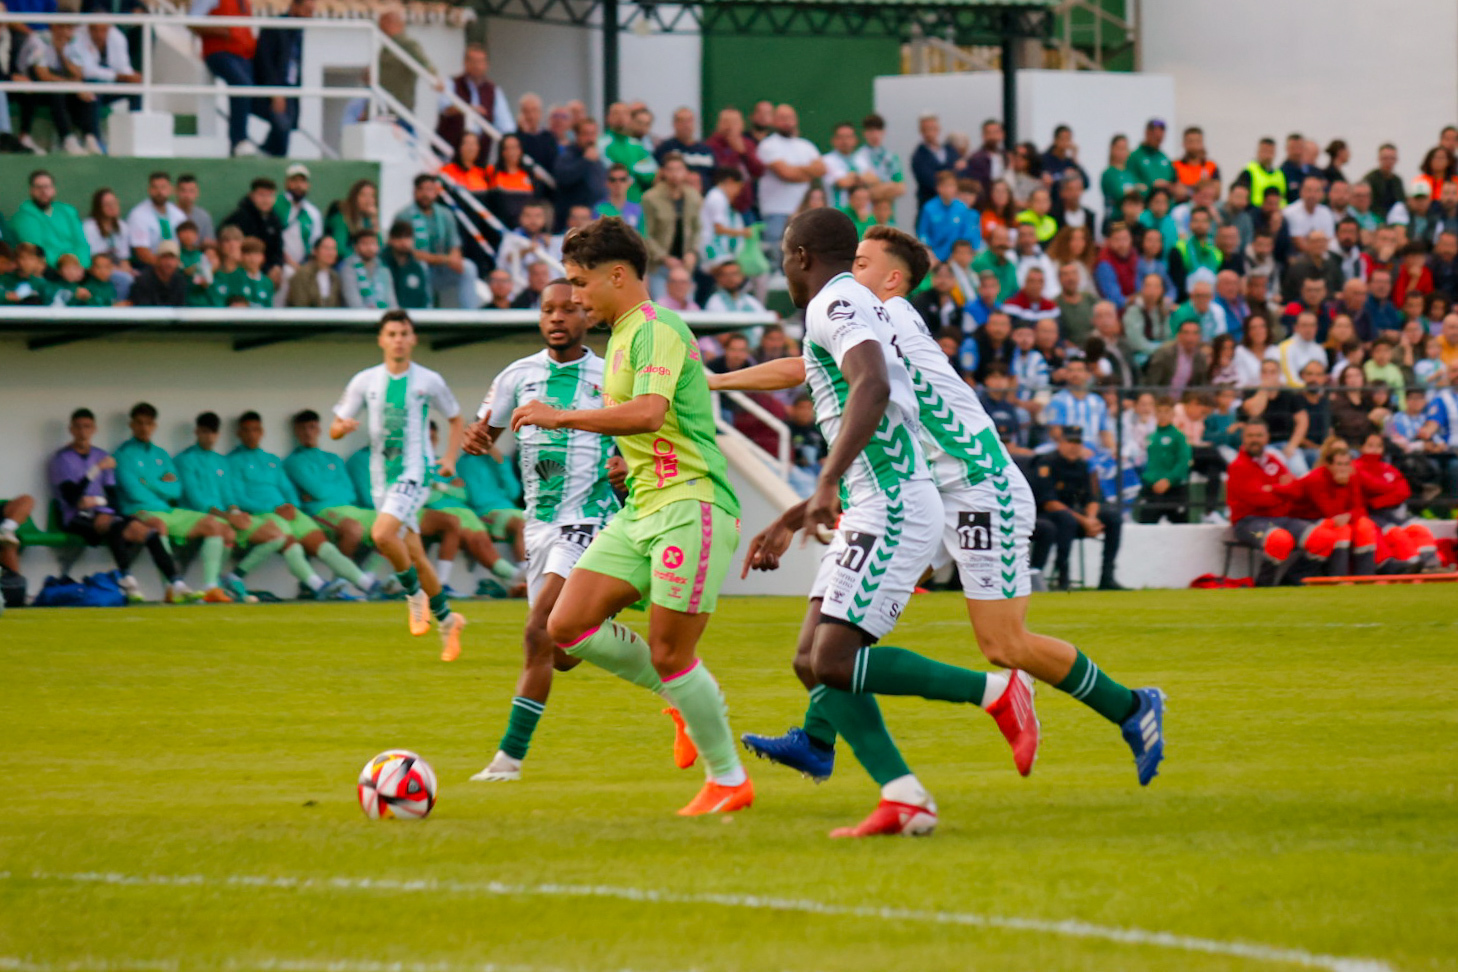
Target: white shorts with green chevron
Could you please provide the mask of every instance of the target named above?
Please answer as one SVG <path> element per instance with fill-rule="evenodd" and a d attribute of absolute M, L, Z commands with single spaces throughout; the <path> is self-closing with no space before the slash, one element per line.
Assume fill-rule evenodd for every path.
<path fill-rule="evenodd" d="M 943 518 L 941 497 L 930 480 L 914 480 L 877 495 L 880 502 L 860 504 L 845 512 L 833 539 L 822 558 L 809 598 L 822 598 L 821 615 L 851 623 L 879 640 L 891 631 L 908 603 L 917 583 L 937 551 Z"/>
<path fill-rule="evenodd" d="M 945 512 L 944 546 L 957 565 L 966 598 L 974 600 L 1004 600 L 1027 596 L 1031 593 L 1028 545 L 1036 522 L 1036 507 L 1030 487 L 1020 470 L 1013 464 L 973 486 L 942 493 Z"/>

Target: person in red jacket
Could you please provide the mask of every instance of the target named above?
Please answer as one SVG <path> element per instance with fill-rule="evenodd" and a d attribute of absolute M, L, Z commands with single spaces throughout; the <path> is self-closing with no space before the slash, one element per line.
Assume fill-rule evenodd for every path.
<path fill-rule="evenodd" d="M 1291 560 L 1298 549 L 1313 559 L 1322 560 L 1331 550 L 1319 553 L 1310 546 L 1317 524 L 1312 521 L 1301 521 L 1291 516 L 1291 499 L 1282 491 L 1296 481 L 1277 452 L 1269 451 L 1270 433 L 1264 419 L 1256 418 L 1245 422 L 1240 453 L 1228 468 L 1226 490 L 1233 535 L 1242 542 L 1260 548 L 1266 560 L 1256 579 L 1257 586 L 1275 585 L 1295 563 Z"/>
<path fill-rule="evenodd" d="M 1437 562 L 1437 543 L 1431 531 L 1415 519 L 1405 504 L 1411 495 L 1411 487 L 1401 472 L 1384 458 L 1386 443 L 1381 433 L 1373 432 L 1363 442 L 1360 455 L 1354 461 L 1366 495 L 1370 516 L 1379 528 L 1377 566 L 1383 572 L 1414 572 Z"/>
<path fill-rule="evenodd" d="M 1330 548 L 1326 572 L 1328 576 L 1369 575 L 1375 573 L 1375 554 L 1378 532 L 1375 524 L 1367 514 L 1367 502 L 1361 479 L 1357 476 L 1350 447 L 1340 439 L 1328 438 L 1321 448 L 1316 468 L 1297 481 L 1277 489 L 1292 500 L 1291 514 L 1297 518 L 1320 521 L 1311 538 L 1312 548 L 1319 550 Z"/>

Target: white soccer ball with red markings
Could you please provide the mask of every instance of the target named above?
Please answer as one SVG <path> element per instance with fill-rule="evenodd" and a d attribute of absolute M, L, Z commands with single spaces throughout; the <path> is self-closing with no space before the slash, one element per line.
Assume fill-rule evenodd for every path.
<path fill-rule="evenodd" d="M 425 818 L 432 811 L 437 791 L 436 775 L 428 763 L 415 753 L 404 750 L 388 750 L 371 759 L 362 770 L 358 782 L 358 798 L 362 809 L 369 819 L 394 819 L 417 820 Z"/>

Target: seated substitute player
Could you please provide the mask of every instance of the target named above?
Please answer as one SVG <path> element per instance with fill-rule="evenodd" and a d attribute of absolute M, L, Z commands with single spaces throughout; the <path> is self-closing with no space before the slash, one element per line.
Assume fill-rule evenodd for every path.
<path fill-rule="evenodd" d="M 526 427 L 518 436 L 516 457 L 525 486 L 528 618 L 523 637 L 525 665 L 517 684 L 506 731 L 490 764 L 471 779 L 483 781 L 518 781 L 536 726 L 545 710 L 555 670 L 567 671 L 581 662 L 555 646 L 546 625 L 568 576 L 594 537 L 620 506 L 609 480 L 607 465 L 615 447 L 611 437 L 578 430 Z M 467 429 L 466 451 L 492 462 L 488 456 L 517 406 L 538 395 L 555 408 L 586 409 L 602 408 L 603 360 L 582 342 L 588 316 L 574 300 L 571 283 L 561 278 L 549 282 L 541 293 L 539 327 L 547 348 L 507 366 L 495 379 L 478 413 L 478 421 Z M 697 753 L 685 732 L 678 730 L 674 756 L 681 767 L 691 766 Z"/>
<path fill-rule="evenodd" d="M 292 419 L 293 433 L 298 446 L 283 461 L 284 470 L 300 496 L 302 511 L 329 529 L 340 551 L 347 557 L 355 559 L 362 544 L 367 543 L 376 517 L 375 511 L 361 505 L 343 458 L 318 447 L 321 431 L 320 418 L 316 410 L 306 409 L 296 414 Z"/>
<path fill-rule="evenodd" d="M 924 248 L 911 236 L 888 227 L 872 227 L 858 246 L 855 277 L 883 300 L 894 334 L 892 342 L 907 364 L 918 405 L 922 436 L 945 510 L 943 544 L 958 566 L 978 646 L 991 663 L 1026 673 L 1075 697 L 1120 727 L 1135 753 L 1141 783 L 1150 781 L 1162 756 L 1162 734 L 1156 745 L 1146 745 L 1140 724 L 1145 711 L 1153 710 L 1162 729 L 1163 702 L 1156 689 L 1127 690 L 1109 678 L 1085 655 L 1066 642 L 1030 631 L 1026 624 L 1030 590 L 1028 544 L 1035 513 L 1030 487 L 1004 448 L 996 427 L 978 398 L 958 376 L 906 296 L 927 272 Z M 1030 697 L 1021 700 L 1014 690 L 984 694 L 984 702 L 1013 746 L 1020 772 L 1030 772 L 1038 738 Z M 751 749 L 814 776 L 828 775 L 833 752 L 798 728 L 779 738 L 744 737 Z M 772 387 L 804 380 L 803 358 L 793 358 L 711 379 L 711 387 Z"/>
<path fill-rule="evenodd" d="M 90 547 L 105 543 L 111 551 L 121 579 L 120 583 L 130 601 L 142 601 L 137 582 L 130 572 L 135 545 L 145 545 L 159 571 L 167 582 L 163 599 L 168 603 L 179 603 L 190 599 L 191 593 L 184 583 L 160 531 L 141 519 L 121 513 L 115 475 L 116 459 L 91 443 L 96 430 L 95 416 L 89 409 L 79 408 L 72 413 L 68 426 L 73 441 L 52 455 L 48 470 L 50 484 L 60 510 L 63 530 L 79 537 Z"/>
<path fill-rule="evenodd" d="M 618 217 L 605 217 L 571 233 L 564 242 L 563 261 L 575 300 L 594 322 L 613 328 L 606 355 L 603 408 L 561 410 L 536 398 L 519 405 L 511 415 L 511 429 L 573 430 L 614 436 L 629 468 L 629 496 L 623 509 L 594 538 L 569 576 L 548 619 L 548 635 L 563 650 L 666 697 L 681 713 L 689 735 L 704 758 L 708 780 L 699 794 L 678 813 L 687 816 L 740 810 L 752 805 L 754 792 L 733 743 L 724 695 L 695 650 L 711 615 L 739 537 L 739 502 L 728 479 L 726 459 L 717 447 L 713 410 L 695 339 L 680 317 L 651 301 L 645 281 L 648 253 L 642 237 Z M 651 602 L 648 640 L 611 618 L 646 595 Z"/>
<path fill-rule="evenodd" d="M 301 579 L 300 598 L 355 600 L 344 588 L 349 583 L 368 596 L 378 584 L 378 579 L 365 573 L 328 538 L 319 523 L 299 509 L 303 501 L 283 468 L 283 460 L 260 448 L 264 432 L 261 418 L 257 412 L 249 411 L 240 416 L 236 427 L 240 445 L 228 455 L 232 476 L 233 501 L 247 513 L 272 517 L 307 555 L 317 557 L 333 571 L 335 579 L 327 584 L 312 569 Z"/>
<path fill-rule="evenodd" d="M 288 537 L 278 521 L 265 517 L 254 517 L 242 510 L 234 501 L 232 485 L 234 477 L 228 458 L 216 449 L 222 422 L 215 412 L 202 412 L 195 419 L 196 443 L 176 455 L 174 461 L 182 491 L 181 503 L 184 508 L 202 511 L 228 524 L 234 532 L 236 546 L 249 548 L 230 572 L 223 576 L 222 584 L 235 601 L 245 602 L 251 597 L 243 581 L 247 574 L 279 551 L 284 551 L 284 558 L 295 577 L 307 576 L 311 571 L 302 549 Z"/>
<path fill-rule="evenodd" d="M 411 635 L 420 636 L 429 630 L 429 616 L 434 615 L 442 641 L 442 661 L 453 661 L 459 656 L 466 619 L 452 610 L 421 541 L 421 509 L 428 496 L 427 478 L 433 459 L 428 438 L 427 413 L 432 404 L 451 424 L 447 448 L 439 463 L 439 474 L 452 477 L 461 441 L 463 425 L 458 404 L 441 375 L 411 361 L 417 338 L 411 317 L 404 310 L 390 310 L 382 316 L 377 338 L 385 361 L 354 375 L 335 409 L 329 435 L 336 440 L 361 427 L 355 415 L 367 408 L 372 496 L 377 515 L 371 534 L 375 546 L 390 562 L 406 595 Z"/>
<path fill-rule="evenodd" d="M 0 577 L 19 573 L 20 564 L 19 553 L 21 542 L 18 532 L 20 525 L 30 518 L 34 507 L 34 498 L 27 494 L 22 494 L 10 499 L 0 500 Z"/>
<path fill-rule="evenodd" d="M 524 563 L 527 558 L 525 535 L 526 519 L 522 508 L 523 492 L 522 481 L 512 467 L 512 461 L 493 447 L 479 454 L 466 454 L 461 457 L 457 471 L 466 486 L 468 504 L 486 523 L 494 539 L 511 543 L 516 562 Z"/>
<path fill-rule="evenodd" d="M 442 538 L 437 550 L 436 571 L 443 589 L 450 596 L 456 596 L 449 587 L 456 554 L 463 545 L 471 559 L 484 568 L 500 583 L 492 586 L 512 597 L 524 595 L 524 584 L 517 579 L 522 572 L 515 563 L 501 555 L 485 522 L 468 506 L 467 489 L 464 480 L 459 476 L 459 463 L 454 477 L 441 475 L 438 465 L 432 465 L 429 474 L 430 496 L 424 509 L 438 513 L 443 520 L 453 520 L 456 526 L 454 538 Z M 432 453 L 438 449 L 438 425 L 433 421 L 429 422 Z M 435 536 L 427 531 L 421 534 L 427 538 Z"/>
<path fill-rule="evenodd" d="M 1379 529 L 1377 559 L 1378 571 L 1386 573 L 1419 571 L 1424 565 L 1438 566 L 1436 539 L 1431 531 L 1414 517 L 1407 505 L 1412 493 L 1411 486 L 1398 468 L 1385 460 L 1386 441 L 1380 432 L 1373 431 L 1366 437 L 1354 462 L 1357 472 L 1361 479 L 1369 514 Z"/>
<path fill-rule="evenodd" d="M 114 455 L 117 463 L 116 474 L 122 513 L 144 520 L 165 537 L 177 542 L 200 541 L 198 554 L 202 565 L 202 600 L 208 603 L 230 603 L 235 599 L 221 588 L 221 573 L 230 547 L 235 543 L 235 532 L 226 522 L 207 513 L 181 507 L 182 487 L 173 458 L 152 440 L 157 426 L 157 409 L 148 402 L 134 404 L 129 414 L 132 438 L 118 447 Z"/>
<path fill-rule="evenodd" d="M 461 524 L 457 518 L 431 508 L 427 505 L 421 509 L 419 534 L 436 542 L 438 559 L 443 556 L 442 551 L 450 551 L 452 560 L 462 544 Z M 373 499 L 373 483 L 371 469 L 371 446 L 365 445 L 355 451 L 344 464 L 361 506 L 374 512 Z M 386 582 L 388 587 L 398 591 L 399 583 L 392 575 Z M 422 622 L 429 626 L 422 614 Z"/>
<path fill-rule="evenodd" d="M 889 315 L 874 294 L 852 276 L 858 245 L 857 227 L 839 210 L 819 207 L 795 216 L 782 239 L 783 265 L 792 302 L 805 310 L 804 362 L 820 430 L 830 446 L 811 498 L 791 508 L 752 540 L 744 568 L 773 569 L 797 530 L 835 531 L 813 583 L 794 661 L 795 672 L 810 693 L 806 734 L 827 750 L 839 733 L 882 791 L 877 808 L 859 825 L 831 831 L 832 837 L 930 833 L 937 823 L 936 804 L 903 759 L 884 724 L 875 694 L 903 695 L 980 705 L 994 701 L 1012 683 L 1029 703 L 1028 682 L 942 664 L 901 648 L 871 647 L 893 629 L 939 544 L 944 509 L 919 440 L 918 408 L 910 374 L 893 346 Z M 1028 731 L 1037 732 L 1030 707 L 1026 714 Z M 842 492 L 849 502 L 841 515 Z"/>

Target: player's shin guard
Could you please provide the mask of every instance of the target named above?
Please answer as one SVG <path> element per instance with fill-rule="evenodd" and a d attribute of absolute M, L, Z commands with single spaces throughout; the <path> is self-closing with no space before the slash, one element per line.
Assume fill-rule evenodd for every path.
<path fill-rule="evenodd" d="M 652 664 L 651 652 L 646 642 L 631 629 L 615 621 L 608 621 L 571 644 L 558 646 L 568 654 L 585 660 L 627 681 L 664 696 L 664 686 Z"/>
<path fill-rule="evenodd" d="M 910 775 L 910 770 L 887 730 L 875 697 L 870 695 L 859 695 L 820 685 L 811 690 L 812 702 L 820 705 L 825 716 L 850 746 L 857 760 L 878 785 L 883 787 L 894 780 Z"/>
<path fill-rule="evenodd" d="M 222 536 L 209 536 L 202 539 L 199 550 L 199 556 L 202 566 L 202 588 L 207 592 L 219 586 L 222 566 L 226 555 L 226 547 Z"/>
<path fill-rule="evenodd" d="M 1054 687 L 1088 706 L 1113 723 L 1121 725 L 1138 708 L 1139 702 L 1133 691 L 1110 678 L 1081 651 L 1077 651 L 1074 663 L 1068 675 Z"/>
<path fill-rule="evenodd" d="M 690 737 L 704 760 L 707 774 L 717 783 L 737 787 L 745 778 L 729 723 L 726 701 L 718 684 L 701 660 L 696 660 L 688 669 L 663 680 L 663 695 L 681 714 Z"/>
<path fill-rule="evenodd" d="M 500 743 L 500 750 L 516 760 L 525 760 L 536 727 L 545 709 L 545 703 L 519 696 L 512 699 L 512 707 L 507 729 Z"/>
<path fill-rule="evenodd" d="M 345 580 L 360 590 L 368 590 L 372 582 L 357 565 L 331 542 L 325 542 L 318 549 L 317 556 L 336 576 Z"/>
<path fill-rule="evenodd" d="M 273 555 L 283 548 L 286 541 L 281 537 L 270 541 L 254 545 L 238 562 L 233 572 L 242 578 Z"/>
<path fill-rule="evenodd" d="M 856 655 L 851 687 L 852 692 L 896 696 L 918 696 L 928 699 L 982 706 L 987 700 L 988 676 L 983 673 L 938 662 L 901 647 L 863 647 Z M 997 692 L 1006 687 L 1005 675 Z"/>

